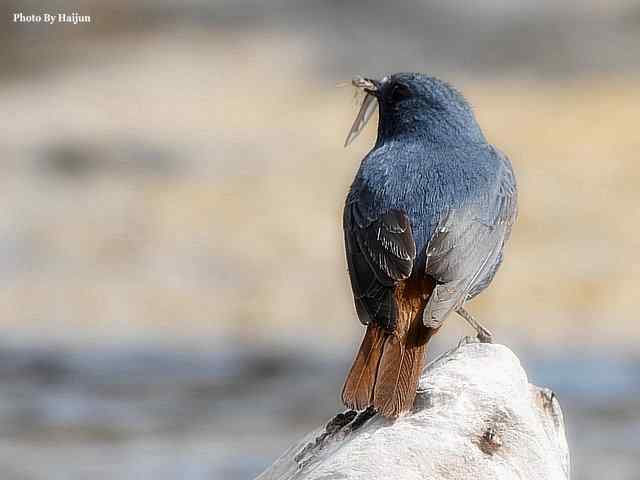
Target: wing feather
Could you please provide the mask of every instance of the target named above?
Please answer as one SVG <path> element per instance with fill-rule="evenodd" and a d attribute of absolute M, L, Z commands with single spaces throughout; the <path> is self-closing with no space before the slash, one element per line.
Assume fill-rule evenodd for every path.
<path fill-rule="evenodd" d="M 441 219 L 427 247 L 426 274 L 433 276 L 439 282 L 425 311 L 424 321 L 427 326 L 437 327 L 451 311 L 458 309 L 465 301 L 481 292 L 491 282 L 501 263 L 503 247 L 509 236 L 517 214 L 517 192 L 515 178 L 507 157 L 496 149 L 492 148 L 491 154 L 497 155 L 498 173 L 496 177 L 495 188 L 484 197 L 485 202 L 469 202 L 461 208 L 448 211 Z"/>
<path fill-rule="evenodd" d="M 407 278 L 411 275 L 416 254 L 416 249 L 408 216 L 401 210 L 391 209 L 373 220 L 364 215 L 356 199 L 345 206 L 344 219 L 345 242 L 348 266 L 358 316 L 363 324 L 368 324 L 373 320 L 385 328 L 392 329 L 396 321 L 396 308 L 393 296 L 393 288 L 398 282 Z"/>

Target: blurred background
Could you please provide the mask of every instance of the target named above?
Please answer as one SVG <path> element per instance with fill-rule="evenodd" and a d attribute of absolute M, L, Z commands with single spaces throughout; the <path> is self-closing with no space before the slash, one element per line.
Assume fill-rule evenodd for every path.
<path fill-rule="evenodd" d="M 347 151 L 341 146 L 358 108 L 352 87 L 338 88 L 355 74 L 378 75 L 396 71 L 426 71 L 451 81 L 468 96 L 488 137 L 511 157 L 520 184 L 520 217 L 494 285 L 469 307 L 521 359 L 533 382 L 555 389 L 566 417 L 575 480 L 599 479 L 615 470 L 618 479 L 637 479 L 640 471 L 640 330 L 635 303 L 640 276 L 639 203 L 640 1 L 489 1 L 475 7 L 461 1 L 311 0 L 1 1 L 4 21 L 0 29 L 0 187 L 4 207 L 0 211 L 0 469 L 3 479 L 252 479 L 291 444 L 339 410 L 339 390 L 363 331 L 355 317 L 343 254 L 341 212 L 346 189 L 375 136 L 375 120 Z M 14 24 L 16 12 L 92 15 L 90 24 Z M 471 332 L 460 318 L 451 317 L 431 349 L 432 357 Z"/>

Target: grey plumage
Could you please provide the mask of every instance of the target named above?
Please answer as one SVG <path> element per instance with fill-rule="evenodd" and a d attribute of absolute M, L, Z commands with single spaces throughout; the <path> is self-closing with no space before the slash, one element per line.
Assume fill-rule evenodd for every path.
<path fill-rule="evenodd" d="M 425 325 L 438 327 L 447 315 L 488 286 L 502 261 L 502 251 L 516 216 L 517 188 L 509 160 L 499 150 L 487 143 L 466 100 L 444 81 L 418 74 L 395 74 L 379 83 L 375 94 L 379 102 L 379 122 L 377 143 L 363 161 L 349 192 L 344 211 L 345 246 L 355 302 L 360 320 L 366 324 L 374 321 L 390 331 L 394 328 L 396 315 L 393 299 L 394 285 L 412 275 L 421 274 L 433 277 L 437 283 L 424 314 Z M 391 90 L 403 89 L 402 95 Z"/>
<path fill-rule="evenodd" d="M 380 80 L 354 79 L 354 85 L 364 88 L 367 95 L 347 139 L 347 144 L 357 136 L 371 115 L 374 97 L 378 101 L 379 111 L 378 137 L 375 146 L 362 162 L 347 197 L 343 219 L 347 261 L 358 317 L 368 328 L 344 385 L 342 396 L 344 403 L 351 408 L 360 409 L 372 406 L 384 416 L 395 417 L 411 408 L 429 339 L 437 332 L 445 318 L 453 311 L 459 311 L 486 338 L 491 337 L 461 306 L 489 285 L 502 261 L 502 252 L 516 215 L 516 184 L 509 160 L 486 141 L 469 105 L 459 92 L 440 80 L 420 74 L 397 74 Z"/>

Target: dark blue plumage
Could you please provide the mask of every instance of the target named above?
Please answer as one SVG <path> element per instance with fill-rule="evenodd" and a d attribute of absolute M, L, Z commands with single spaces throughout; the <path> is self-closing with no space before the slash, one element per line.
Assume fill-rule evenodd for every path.
<path fill-rule="evenodd" d="M 502 260 L 502 251 L 516 216 L 516 184 L 509 160 L 499 150 L 487 143 L 470 107 L 461 94 L 443 81 L 420 74 L 404 73 L 386 77 L 380 81 L 360 80 L 366 91 L 377 99 L 379 110 L 378 134 L 376 144 L 362 162 L 347 197 L 344 212 L 345 247 L 353 292 L 359 318 L 365 324 L 379 326 L 386 332 L 408 342 L 403 336 L 411 327 L 411 315 L 403 315 L 403 304 L 413 305 L 405 292 L 409 285 L 425 301 L 418 309 L 424 325 L 435 332 L 449 313 L 461 309 L 465 301 L 481 292 L 492 280 Z M 343 397 L 349 406 L 362 406 L 368 402 L 351 399 L 347 388 L 357 391 L 348 378 Z M 356 359 L 351 375 L 357 375 L 351 380 L 362 383 L 362 372 L 358 372 Z M 363 355 L 363 365 L 370 361 L 369 353 Z M 406 325 L 398 325 L 399 318 L 405 318 Z M 398 410 L 388 407 L 392 417 Z M 358 127 L 363 128 L 366 118 Z"/>
<path fill-rule="evenodd" d="M 361 255 L 365 257 L 366 266 L 350 268 L 356 299 L 364 301 L 365 324 L 373 318 L 383 325 L 391 327 L 394 319 L 376 314 L 376 300 L 368 301 L 366 296 L 383 285 L 405 278 L 416 269 L 435 278 L 439 295 L 431 301 L 433 318 L 425 318 L 425 322 L 439 324 L 450 311 L 469 297 L 479 293 L 491 280 L 502 258 L 501 252 L 516 215 L 516 186 L 509 160 L 494 147 L 487 144 L 470 107 L 463 96 L 443 81 L 418 74 L 396 74 L 381 81 L 377 94 L 379 105 L 379 122 L 377 143 L 363 161 L 348 195 L 345 208 L 344 223 L 348 257 Z M 404 212 L 409 220 L 416 256 L 402 274 L 386 271 L 401 263 L 408 264 L 407 255 L 397 255 L 393 249 L 402 242 L 391 242 L 387 245 L 373 240 L 368 243 L 369 248 L 354 252 L 352 247 L 360 242 L 366 229 L 380 220 L 390 209 Z M 408 90 L 400 95 L 397 88 Z M 399 251 L 406 253 L 406 246 Z"/>

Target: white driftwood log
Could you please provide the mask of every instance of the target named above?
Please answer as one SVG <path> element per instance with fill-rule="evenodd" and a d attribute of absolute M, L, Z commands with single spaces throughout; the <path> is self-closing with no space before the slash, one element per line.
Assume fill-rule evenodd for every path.
<path fill-rule="evenodd" d="M 313 432 L 282 455 L 272 466 L 259 476 L 258 480 L 278 479 L 331 480 L 353 479 L 380 480 L 526 479 L 531 480 L 567 480 L 570 474 L 569 455 L 561 409 L 555 395 L 548 389 L 530 385 L 518 359 L 507 347 L 495 344 L 464 343 L 429 364 L 423 375 L 413 412 L 394 421 L 382 418 L 369 412 L 357 414 L 349 411 L 338 415 L 325 426 Z"/>

